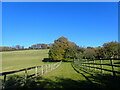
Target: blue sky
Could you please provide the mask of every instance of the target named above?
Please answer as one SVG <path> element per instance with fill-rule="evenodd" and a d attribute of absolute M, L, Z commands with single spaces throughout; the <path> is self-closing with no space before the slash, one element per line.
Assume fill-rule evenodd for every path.
<path fill-rule="evenodd" d="M 96 47 L 101 45 L 106 42 L 114 41 L 118 41 L 118 3 L 116 2 L 15 2 L 8 2 L 4 2 L 2 5 L 2 46 L 9 46 L 22 45 L 26 47 L 28 47 L 31 45 L 39 43 L 53 43 L 55 39 L 59 38 L 59 37 L 63 36 L 67 37 L 70 41 L 75 42 L 77 45 L 85 47 L 90 46 Z"/>

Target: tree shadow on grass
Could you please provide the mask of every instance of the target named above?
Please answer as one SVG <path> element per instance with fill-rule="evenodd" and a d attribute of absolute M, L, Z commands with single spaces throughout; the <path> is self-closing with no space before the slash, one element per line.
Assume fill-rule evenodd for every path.
<path fill-rule="evenodd" d="M 49 58 L 45 58 L 41 61 L 44 62 L 60 62 L 62 60 L 53 60 Z"/>
<path fill-rule="evenodd" d="M 74 80 L 69 78 L 65 78 L 55 77 L 54 76 L 55 80 L 50 79 L 41 77 L 39 77 L 35 79 L 29 79 L 28 78 L 27 83 L 21 82 L 23 83 L 19 82 L 15 84 L 14 83 L 22 77 L 16 76 L 17 77 L 16 79 L 14 75 L 12 76 L 9 78 L 8 79 L 6 82 L 6 89 L 11 89 L 9 88 L 15 89 L 19 88 L 20 89 L 35 88 L 41 88 L 39 89 L 46 88 L 92 88 L 96 87 L 92 84 L 86 81 L 82 80 Z M 10 84 L 10 88 L 9 86 Z"/>
<path fill-rule="evenodd" d="M 7 81 L 6 79 L 5 86 L 3 87 L 8 88 L 17 88 L 22 86 L 23 81 L 23 77 L 19 75 L 10 75 L 12 76 L 7 76 Z M 3 80 L 1 81 L 3 82 Z M 1 83 L 3 84 L 5 83 Z"/>
<path fill-rule="evenodd" d="M 118 76 L 113 76 L 109 74 L 103 74 L 99 75 L 101 74 L 96 74 L 95 77 L 91 77 L 89 78 L 93 78 L 95 81 L 100 83 L 102 88 L 109 88 L 116 89 L 120 89 L 120 77 Z"/>
<path fill-rule="evenodd" d="M 8 76 L 7 78 L 6 85 L 6 89 L 11 89 L 9 88 L 15 89 L 19 89 L 17 88 L 21 89 L 34 88 L 42 89 L 47 88 L 106 88 L 119 89 L 120 87 L 120 77 L 118 76 L 114 77 L 110 75 L 104 74 L 106 75 L 94 74 L 95 75 L 88 73 L 90 72 L 86 71 L 83 73 L 79 72 L 77 73 L 84 75 L 82 76 L 86 78 L 86 80 L 74 80 L 70 78 L 65 78 L 57 77 L 53 77 L 55 78 L 54 80 L 51 78 L 47 79 L 49 78 L 44 78 L 40 76 L 36 78 L 33 78 L 35 77 L 26 80 L 26 84 L 24 81 L 18 82 L 19 81 L 24 77 L 18 76 L 20 75 L 16 75 Z M 85 76 L 87 75 L 85 73 L 90 74 L 89 76 Z M 97 82 L 95 83 L 91 83 L 92 81 Z"/>
<path fill-rule="evenodd" d="M 74 61 L 66 60 L 53 60 L 50 58 L 45 58 L 41 61 L 44 62 L 61 62 L 59 61 L 66 62 L 72 62 Z"/>
<path fill-rule="evenodd" d="M 33 81 L 28 83 L 24 88 L 95 88 L 95 86 L 90 83 L 86 81 L 80 80 L 73 80 L 69 78 L 65 78 L 55 77 L 55 80 L 48 79 L 42 78 L 38 78 L 40 79 L 35 81 L 34 79 Z"/>
<path fill-rule="evenodd" d="M 104 88 L 110 88 L 115 89 L 113 88 L 118 89 L 120 89 L 120 76 L 113 76 L 109 74 L 103 74 L 95 73 L 94 71 L 94 74 L 88 70 L 82 69 L 82 68 L 79 70 L 85 73 L 90 75 L 86 77 L 88 78 L 87 79 L 92 81 L 90 82 L 93 82 L 98 83 L 99 87 Z"/>

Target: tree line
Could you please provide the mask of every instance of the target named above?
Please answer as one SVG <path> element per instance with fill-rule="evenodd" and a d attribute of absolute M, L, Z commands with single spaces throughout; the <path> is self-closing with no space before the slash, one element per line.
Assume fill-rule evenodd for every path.
<path fill-rule="evenodd" d="M 31 47 L 25 48 L 23 47 L 25 46 L 18 45 L 11 47 L 6 46 L 5 48 L 5 46 L 1 47 L 0 46 L 0 51 L 9 51 L 20 50 L 24 50 L 37 49 L 49 49 L 52 44 L 37 44 L 33 45 L 29 46 Z"/>
<path fill-rule="evenodd" d="M 0 47 L 0 51 L 9 51 L 20 50 L 24 50 L 25 49 L 24 46 L 17 45 L 13 47 L 8 47 L 6 46 Z"/>
<path fill-rule="evenodd" d="M 31 46 L 30 45 L 29 49 L 49 49 L 52 44 L 36 44 Z"/>
<path fill-rule="evenodd" d="M 73 58 L 78 59 L 92 59 L 96 58 L 100 59 L 105 58 L 103 59 L 108 58 L 120 58 L 120 43 L 119 43 L 115 41 L 109 42 L 104 43 L 102 47 L 98 46 L 100 47 L 88 47 L 86 48 L 78 46 L 73 42 L 69 41 L 68 40 L 66 37 L 63 36 L 54 41 L 54 45 L 53 43 L 52 46 L 51 45 L 48 55 L 49 53 L 49 58 L 53 60 L 64 60 L 75 59 Z"/>

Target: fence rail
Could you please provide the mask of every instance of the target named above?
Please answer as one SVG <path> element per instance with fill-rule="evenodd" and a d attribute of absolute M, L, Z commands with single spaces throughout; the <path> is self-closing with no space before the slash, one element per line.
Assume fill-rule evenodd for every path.
<path fill-rule="evenodd" d="M 115 74 L 120 74 L 120 71 L 115 69 L 116 68 L 120 69 L 120 64 L 120 59 L 98 59 L 86 60 L 82 60 L 76 59 L 78 60 L 74 60 L 74 64 L 81 66 L 82 68 L 86 68 L 90 69 L 88 70 L 93 69 L 95 72 L 97 68 L 98 69 L 100 73 L 104 73 L 104 71 L 112 72 L 112 75 L 115 76 L 117 75 Z M 106 70 L 106 66 L 107 67 L 109 66 L 109 70 L 108 68 Z M 119 61 L 119 62 L 115 63 L 115 61 Z"/>
<path fill-rule="evenodd" d="M 24 81 L 25 84 L 27 80 L 28 79 L 32 77 L 35 78 L 44 74 L 45 73 L 50 72 L 50 71 L 55 69 L 60 65 L 62 61 L 59 62 L 50 64 L 46 64 L 41 66 L 37 66 L 28 68 L 15 71 L 6 72 L 0 73 L 0 77 L 1 76 L 5 77 L 3 79 L 2 87 L 3 89 L 6 88 L 6 80 L 8 75 L 16 74 L 16 73 L 20 72 L 24 72 L 24 78 L 21 78 L 21 80 L 16 81 L 15 84 L 19 82 Z M 34 73 L 30 75 L 28 73 L 29 70 L 34 70 Z M 9 87 L 11 87 L 10 85 Z"/>

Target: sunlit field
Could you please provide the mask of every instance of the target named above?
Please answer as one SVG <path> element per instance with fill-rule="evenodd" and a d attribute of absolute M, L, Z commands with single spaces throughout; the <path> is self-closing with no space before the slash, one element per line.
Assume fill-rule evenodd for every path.
<path fill-rule="evenodd" d="M 46 49 L 42 49 L 38 50 L 28 50 L 14 51 L 10 51 L 0 52 L 0 55 L 2 52 L 2 72 L 17 70 L 22 69 L 29 67 L 38 66 L 44 64 L 44 62 L 42 62 L 43 59 L 48 57 L 48 51 L 50 50 Z"/>

